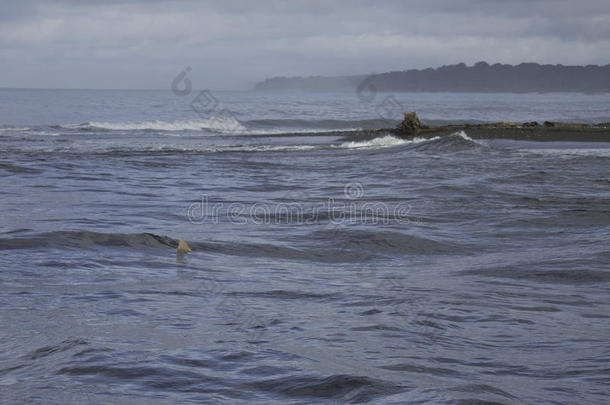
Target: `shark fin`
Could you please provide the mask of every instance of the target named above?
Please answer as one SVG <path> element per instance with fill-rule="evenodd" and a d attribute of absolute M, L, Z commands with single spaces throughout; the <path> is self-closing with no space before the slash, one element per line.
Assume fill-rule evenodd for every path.
<path fill-rule="evenodd" d="M 189 246 L 184 239 L 180 238 L 179 237 L 179 241 L 177 249 L 177 253 L 179 254 L 183 254 L 192 252 L 191 248 Z"/>

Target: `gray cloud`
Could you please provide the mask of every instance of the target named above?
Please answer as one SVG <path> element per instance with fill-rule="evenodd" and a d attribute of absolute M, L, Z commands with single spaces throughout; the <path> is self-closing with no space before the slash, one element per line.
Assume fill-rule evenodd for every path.
<path fill-rule="evenodd" d="M 481 60 L 506 63 L 532 62 L 575 64 L 607 64 L 610 53 L 610 6 L 606 0 L 593 0 L 578 2 L 563 0 L 518 0 L 496 1 L 470 0 L 406 1 L 274 1 L 260 2 L 244 1 L 95 0 L 86 2 L 74 0 L 46 1 L 38 0 L 0 1 L 0 87 L 167 88 L 172 78 L 188 64 L 193 68 L 191 79 L 198 88 L 244 88 L 266 77 L 273 76 L 354 74 L 416 68 L 461 62 L 471 63 Z"/>

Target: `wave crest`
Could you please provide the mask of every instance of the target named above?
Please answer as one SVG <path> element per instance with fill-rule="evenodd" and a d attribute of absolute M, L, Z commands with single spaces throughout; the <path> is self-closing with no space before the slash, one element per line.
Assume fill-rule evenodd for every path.
<path fill-rule="evenodd" d="M 486 148 L 486 146 L 477 142 L 470 137 L 463 131 L 459 131 L 446 136 L 439 136 L 425 140 L 428 141 L 414 147 L 414 150 L 421 151 L 443 151 L 454 152 L 479 149 L 482 148 Z"/>
<path fill-rule="evenodd" d="M 148 130 L 171 131 L 190 130 L 194 131 L 205 130 L 211 130 L 217 132 L 242 132 L 246 131 L 246 127 L 242 125 L 239 121 L 232 117 L 217 116 L 204 119 L 184 120 L 162 121 L 161 120 L 137 122 L 91 122 L 78 126 L 78 128 L 96 128 L 112 130 Z"/>
<path fill-rule="evenodd" d="M 427 140 L 418 138 L 411 140 L 407 140 L 398 138 L 391 135 L 385 135 L 387 136 L 380 137 L 365 141 L 352 141 L 343 143 L 337 146 L 341 148 L 358 149 L 373 149 L 391 147 L 411 143 L 417 143 L 422 142 Z"/>
<path fill-rule="evenodd" d="M 162 246 L 177 247 L 177 241 L 165 236 L 148 233 L 136 233 L 132 234 L 116 233 L 103 233 L 87 231 L 54 231 L 36 235 L 29 237 L 4 239 L 0 240 L 1 242 L 0 250 L 24 249 L 37 248 L 90 248 L 96 246 L 104 246 L 118 248 L 145 248 Z"/>

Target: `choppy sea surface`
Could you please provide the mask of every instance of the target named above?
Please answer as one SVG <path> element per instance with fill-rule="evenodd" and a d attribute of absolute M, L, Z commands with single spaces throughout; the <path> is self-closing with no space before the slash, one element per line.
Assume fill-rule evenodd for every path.
<path fill-rule="evenodd" d="M 179 403 L 240 404 L 598 404 L 607 402 L 610 380 L 610 143 L 471 140 L 467 132 L 430 140 L 401 140 L 386 134 L 359 142 L 327 131 L 393 126 L 402 111 L 416 110 L 426 122 L 533 121 L 610 122 L 610 95 L 554 94 L 313 94 L 234 92 L 108 91 L 3 89 L 0 98 L 0 402 L 8 404 L 156 404 Z M 184 238 L 193 252 L 176 255 L 179 238 Z"/>

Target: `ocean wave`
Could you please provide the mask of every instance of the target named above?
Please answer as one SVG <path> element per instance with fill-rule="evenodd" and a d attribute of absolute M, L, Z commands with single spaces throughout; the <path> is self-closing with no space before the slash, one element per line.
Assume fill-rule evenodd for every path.
<path fill-rule="evenodd" d="M 5 163 L 0 163 L 0 169 L 6 171 L 10 173 L 17 174 L 23 173 L 30 174 L 38 174 L 43 173 L 43 170 L 36 168 L 21 166 L 13 164 Z"/>
<path fill-rule="evenodd" d="M 535 149 L 522 149 L 520 150 L 538 154 L 543 155 L 552 155 L 562 157 L 606 157 L 604 158 L 610 157 L 610 148 L 537 148 Z"/>
<path fill-rule="evenodd" d="M 142 152 L 155 152 L 170 153 L 174 152 L 179 153 L 219 153 L 242 152 L 250 153 L 259 152 L 289 152 L 308 151 L 322 149 L 324 146 L 314 145 L 309 145 L 298 144 L 294 145 L 210 145 L 206 147 L 200 147 L 194 148 L 188 147 L 184 148 L 164 147 L 147 149 Z"/>
<path fill-rule="evenodd" d="M 460 274 L 499 278 L 503 278 L 551 283 L 572 284 L 605 283 L 610 282 L 610 272 L 603 268 L 577 269 L 579 270 L 555 268 L 549 268 L 543 263 L 530 263 L 527 268 L 512 266 L 500 266 L 491 268 L 461 271 Z"/>
<path fill-rule="evenodd" d="M 458 136 L 465 140 L 475 142 L 472 138 L 467 135 L 463 130 L 461 130 L 451 135 L 453 135 Z"/>
<path fill-rule="evenodd" d="M 394 127 L 399 122 L 380 119 L 348 120 L 325 119 L 319 120 L 297 119 L 258 119 L 241 121 L 232 117 L 222 116 L 213 116 L 209 118 L 165 120 L 131 121 L 94 121 L 77 124 L 64 124 L 44 125 L 35 128 L 74 130 L 99 130 L 120 131 L 143 130 L 172 131 L 190 131 L 209 130 L 221 132 L 232 132 L 262 135 L 267 134 L 312 133 L 338 131 L 352 131 Z M 28 131 L 33 127 L 0 127 L 0 132 L 21 131 Z"/>
<path fill-rule="evenodd" d="M 258 119 L 254 120 L 243 121 L 248 127 L 257 128 L 293 128 L 313 130 L 337 130 L 364 129 L 387 128 L 396 126 L 400 121 L 380 119 L 348 120 L 328 119 L 317 120 L 296 119 Z"/>
<path fill-rule="evenodd" d="M 405 387 L 387 381 L 356 375 L 336 374 L 326 377 L 298 376 L 281 377 L 257 381 L 250 383 L 253 388 L 262 392 L 269 392 L 285 397 L 286 401 L 290 400 L 305 399 L 309 401 L 316 399 L 330 399 L 342 403 L 349 397 L 349 402 L 356 403 L 370 402 L 386 395 L 390 395 L 405 391 Z"/>
<path fill-rule="evenodd" d="M 156 247 L 164 245 L 172 248 L 177 247 L 178 242 L 170 238 L 149 233 L 124 234 L 118 233 L 102 233 L 86 231 L 55 231 L 35 235 L 30 237 L 4 239 L 0 239 L 0 250 L 24 249 L 39 248 L 87 248 L 97 246 L 106 246 L 120 248 L 137 248 Z"/>
<path fill-rule="evenodd" d="M 18 151 L 45 153 L 84 153 L 108 155 L 184 154 L 235 153 L 298 152 L 344 150 L 381 150 L 401 146 L 407 146 L 416 151 L 438 150 L 455 151 L 484 147 L 463 133 L 458 133 L 450 136 L 427 138 L 401 139 L 391 135 L 382 136 L 363 141 L 350 141 L 339 143 L 300 143 L 296 144 L 248 143 L 236 144 L 216 143 L 212 144 L 190 143 L 166 143 L 152 142 L 119 145 L 111 143 L 109 145 L 73 144 L 32 145 L 28 144 L 26 149 L 17 149 L 11 148 L 12 151 Z"/>
<path fill-rule="evenodd" d="M 220 151 L 233 151 L 256 152 L 279 151 L 307 151 L 311 150 L 320 149 L 320 147 L 315 145 L 259 145 L 255 146 L 244 147 L 240 147 L 230 148 L 232 147 L 225 148 L 221 148 Z"/>
<path fill-rule="evenodd" d="M 356 142 L 346 142 L 339 144 L 303 144 L 281 145 L 260 144 L 254 145 L 210 145 L 206 147 L 190 148 L 171 148 L 160 147 L 154 151 L 167 152 L 175 151 L 178 152 L 210 153 L 235 152 L 291 152 L 321 150 L 342 149 L 382 149 L 407 144 L 424 142 L 430 140 L 417 138 L 413 140 L 405 140 L 394 137 L 390 135 L 372 139 L 368 141 Z"/>
<path fill-rule="evenodd" d="M 373 149 L 384 148 L 402 145 L 412 143 L 418 143 L 428 141 L 428 139 L 418 138 L 411 140 L 407 140 L 398 138 L 391 135 L 386 135 L 386 136 L 375 138 L 365 141 L 353 141 L 342 143 L 336 147 L 342 148 L 355 149 Z"/>
<path fill-rule="evenodd" d="M 459 251 L 463 246 L 452 242 L 430 239 L 397 232 L 378 232 L 325 230 L 312 232 L 311 239 L 315 244 L 295 247 L 268 243 L 244 243 L 207 240 L 203 241 L 191 240 L 187 241 L 194 252 L 245 257 L 263 257 L 268 259 L 314 261 L 324 263 L 354 262 L 385 256 L 410 253 L 415 254 L 445 254 Z M 148 233 L 104 233 L 89 231 L 55 231 L 25 236 L 0 239 L 0 251 L 39 249 L 70 250 L 76 249 L 95 250 L 100 248 L 150 252 L 155 251 L 162 255 L 174 252 L 178 245 L 177 240 L 167 236 Z M 246 213 L 242 216 L 244 221 L 265 219 L 251 217 L 252 213 Z M 274 215 L 268 218 L 271 223 L 280 223 L 284 219 Z M 321 243 L 329 246 L 321 250 L 316 244 Z M 319 217 L 320 222 L 326 220 Z"/>
<path fill-rule="evenodd" d="M 422 142 L 418 145 L 416 145 L 415 150 L 420 151 L 444 151 L 453 152 L 479 149 L 482 148 L 487 148 L 487 146 L 474 140 L 463 131 L 459 131 L 447 136 L 438 136 L 427 140 L 431 142 Z"/>
<path fill-rule="evenodd" d="M 26 131 L 30 129 L 29 127 L 0 127 L 0 132 L 4 132 L 19 131 Z"/>
<path fill-rule="evenodd" d="M 450 241 L 433 239 L 405 233 L 389 231 L 379 231 L 375 232 L 358 230 L 333 230 L 315 231 L 310 236 L 310 240 L 325 241 L 329 240 L 341 247 L 343 255 L 347 256 L 354 254 L 362 255 L 364 253 L 389 256 L 399 254 L 445 254 L 454 253 L 469 248 L 468 246 Z"/>
<path fill-rule="evenodd" d="M 340 133 L 360 131 L 363 129 L 355 127 L 350 127 L 348 128 L 342 129 L 316 128 L 318 129 L 306 128 L 295 129 L 291 128 L 289 129 L 285 128 L 263 129 L 256 129 L 250 128 L 242 134 L 244 135 L 268 135 L 272 136 L 276 135 L 289 136 L 296 136 L 314 134 L 327 134 L 332 136 L 333 134 Z"/>
<path fill-rule="evenodd" d="M 194 131 L 205 130 L 210 130 L 223 133 L 238 132 L 245 132 L 247 129 L 236 118 L 219 116 L 205 119 L 182 120 L 164 121 L 160 120 L 136 122 L 93 122 L 72 126 L 68 126 L 65 128 L 75 128 L 79 129 L 88 128 L 97 128 L 111 130 L 147 130 L 170 131 L 179 131 L 190 130 Z"/>

